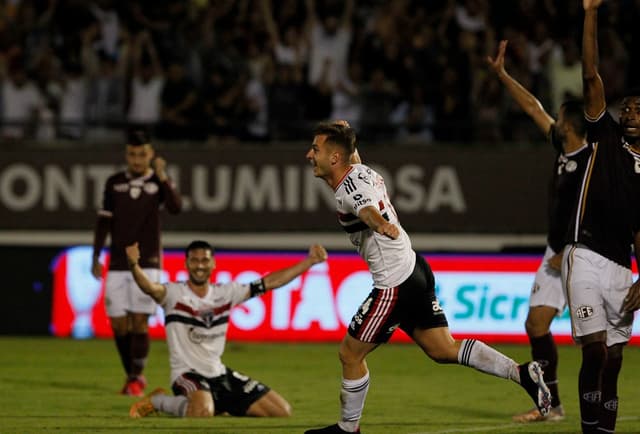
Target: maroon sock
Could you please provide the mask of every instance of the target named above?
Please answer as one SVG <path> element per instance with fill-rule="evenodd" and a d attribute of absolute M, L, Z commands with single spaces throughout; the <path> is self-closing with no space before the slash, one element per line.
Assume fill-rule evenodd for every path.
<path fill-rule="evenodd" d="M 602 374 L 607 358 L 607 349 L 604 342 L 593 342 L 582 347 L 582 363 L 579 375 L 579 398 L 581 418 L 581 424 L 583 433 L 587 433 L 596 432 L 599 422 L 599 417 L 601 401 L 602 385 Z"/>
<path fill-rule="evenodd" d="M 599 426 L 606 432 L 614 432 L 616 423 L 618 405 L 617 386 L 617 382 L 622 363 L 622 357 L 613 356 L 609 353 L 602 377 L 602 401 L 600 409 L 599 422 Z"/>
<path fill-rule="evenodd" d="M 116 345 L 122 364 L 127 376 L 129 376 L 131 372 L 131 334 L 126 334 L 124 335 L 116 335 L 115 338 Z"/>
<path fill-rule="evenodd" d="M 149 337 L 148 333 L 131 333 L 131 366 L 130 377 L 136 377 L 143 373 L 142 372 L 145 366 L 147 357 L 149 352 Z"/>
<path fill-rule="evenodd" d="M 558 356 L 557 347 L 551 333 L 538 337 L 530 337 L 532 358 L 540 363 L 544 373 L 543 378 L 550 390 L 552 396 L 551 407 L 557 407 L 561 403 L 559 398 L 557 374 Z"/>

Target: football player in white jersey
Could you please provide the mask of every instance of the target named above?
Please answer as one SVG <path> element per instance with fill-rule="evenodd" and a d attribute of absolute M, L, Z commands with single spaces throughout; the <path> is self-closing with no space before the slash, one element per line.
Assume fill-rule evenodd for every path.
<path fill-rule="evenodd" d="M 170 356 L 172 390 L 175 396 L 169 396 L 163 389 L 157 389 L 130 407 L 130 416 L 136 418 L 153 414 L 159 411 L 181 417 L 210 417 L 215 414 L 226 413 L 236 416 L 284 417 L 291 415 L 291 407 L 283 397 L 266 385 L 234 371 L 222 363 L 221 358 L 224 349 L 229 318 L 231 308 L 252 297 L 262 295 L 267 291 L 283 286 L 302 274 L 315 264 L 325 261 L 327 257 L 326 249 L 319 245 L 310 246 L 308 257 L 293 265 L 273 272 L 249 284 L 232 283 L 220 284 L 210 284 L 210 278 L 215 266 L 212 247 L 204 241 L 194 241 L 186 248 L 186 265 L 189 275 L 188 281 L 163 284 L 151 281 L 139 265 L 140 252 L 137 243 L 126 247 L 126 253 L 132 275 L 139 287 L 164 308 L 166 333 Z"/>
<path fill-rule="evenodd" d="M 353 317 L 339 350 L 339 356 L 342 365 L 341 418 L 337 423 L 324 428 L 308 430 L 307 434 L 360 432 L 359 423 L 369 385 L 369 373 L 365 359 L 368 353 L 387 341 L 398 327 L 405 331 L 429 357 L 439 363 L 456 363 L 472 367 L 486 373 L 515 381 L 526 390 L 542 414 L 546 414 L 550 407 L 550 393 L 544 382 L 540 365 L 535 361 L 520 365 L 511 359 L 479 341 L 471 339 L 457 341 L 451 336 L 445 315 L 436 297 L 434 276 L 426 261 L 413 251 L 409 237 L 402 227 L 387 194 L 383 178 L 368 166 L 361 164 L 359 156 L 354 154 L 356 142 L 355 133 L 345 121 L 322 123 L 316 128 L 312 145 L 306 156 L 312 166 L 314 175 L 324 180 L 334 190 L 339 222 L 358 251 L 366 261 L 373 278 L 374 288 Z"/>

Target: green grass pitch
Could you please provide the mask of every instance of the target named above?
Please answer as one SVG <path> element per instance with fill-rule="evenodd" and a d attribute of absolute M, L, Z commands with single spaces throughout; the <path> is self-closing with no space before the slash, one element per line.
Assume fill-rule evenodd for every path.
<path fill-rule="evenodd" d="M 153 417 L 137 420 L 128 419 L 128 409 L 134 399 L 116 394 L 124 381 L 113 341 L 107 340 L 79 341 L 49 338 L 25 338 L 1 337 L 0 345 L 0 433 L 102 433 L 107 432 L 146 433 L 289 434 L 335 422 L 339 414 L 338 401 L 340 373 L 337 357 L 338 344 L 262 344 L 228 343 L 224 361 L 231 367 L 262 381 L 281 393 L 293 405 L 294 415 L 286 419 L 267 419 L 223 417 L 208 419 L 182 419 L 170 417 Z M 368 359 L 372 380 L 361 425 L 364 434 L 486 433 L 579 433 L 579 418 L 577 406 L 577 375 L 580 357 L 579 348 L 572 346 L 560 346 L 560 385 L 567 418 L 561 423 L 513 424 L 510 418 L 513 413 L 528 409 L 533 405 L 522 389 L 511 382 L 479 373 L 466 367 L 439 365 L 428 359 L 414 345 L 394 344 L 380 347 Z M 640 348 L 630 346 L 626 351 L 619 385 L 620 407 L 617 433 L 640 433 L 640 376 L 637 371 L 640 361 Z M 168 388 L 168 361 L 166 344 L 161 341 L 153 341 L 146 374 L 150 389 L 160 386 Z M 499 349 L 519 362 L 529 358 L 529 347 L 500 345 Z"/>

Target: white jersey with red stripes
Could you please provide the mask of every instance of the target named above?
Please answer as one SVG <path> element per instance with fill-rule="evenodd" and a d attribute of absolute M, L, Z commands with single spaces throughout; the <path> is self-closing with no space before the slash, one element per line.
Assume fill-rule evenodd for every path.
<path fill-rule="evenodd" d="M 410 276 L 415 265 L 415 257 L 409 237 L 400 224 L 396 213 L 389 199 L 383 177 L 368 166 L 361 164 L 354 164 L 339 183 L 335 191 L 336 204 L 339 222 L 343 228 L 349 235 L 350 240 L 367 263 L 373 278 L 374 286 L 378 288 L 390 288 L 398 286 Z M 398 227 L 400 234 L 398 238 L 394 240 L 378 233 L 369 228 L 358 216 L 359 210 L 369 206 L 375 206 L 386 220 Z"/>
<path fill-rule="evenodd" d="M 221 360 L 225 345 L 230 312 L 232 307 L 244 301 L 250 289 L 249 284 L 231 283 L 210 285 L 207 293 L 204 297 L 200 297 L 191 290 L 186 282 L 171 282 L 164 285 L 167 289 L 165 299 L 160 303 L 165 310 L 165 320 L 166 338 L 170 354 L 171 384 L 181 375 L 186 372 L 194 371 L 206 377 L 215 377 L 225 373 L 225 368 Z"/>

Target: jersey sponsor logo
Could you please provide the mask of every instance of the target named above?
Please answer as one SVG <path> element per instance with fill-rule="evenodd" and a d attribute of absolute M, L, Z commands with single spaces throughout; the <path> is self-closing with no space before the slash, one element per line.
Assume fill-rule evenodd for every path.
<path fill-rule="evenodd" d="M 194 343 L 199 344 L 204 342 L 208 342 L 213 341 L 224 336 L 226 333 L 213 333 L 211 334 L 202 332 L 195 327 L 190 327 L 188 333 L 189 340 Z"/>
<path fill-rule="evenodd" d="M 129 188 L 129 184 L 127 183 L 122 183 L 120 184 L 114 184 L 113 187 L 114 191 L 120 193 L 127 192 Z"/>
<path fill-rule="evenodd" d="M 361 193 L 357 193 L 359 194 L 354 194 L 352 198 L 356 207 L 360 207 L 372 202 L 371 198 L 369 197 L 363 197 Z"/>
<path fill-rule="evenodd" d="M 592 307 L 590 306 L 581 306 L 576 309 L 576 314 L 578 318 L 584 319 L 592 316 L 594 312 Z"/>

